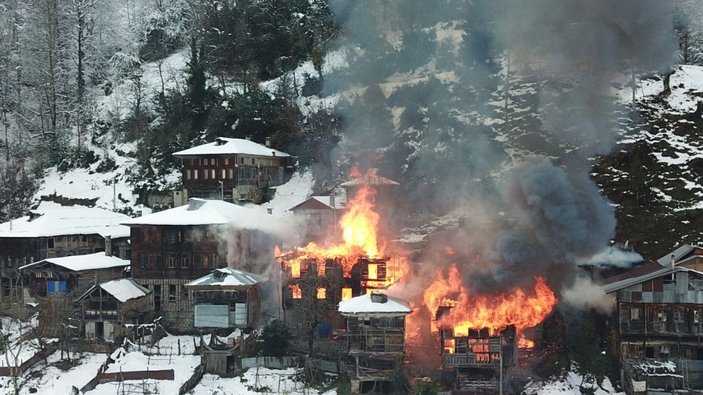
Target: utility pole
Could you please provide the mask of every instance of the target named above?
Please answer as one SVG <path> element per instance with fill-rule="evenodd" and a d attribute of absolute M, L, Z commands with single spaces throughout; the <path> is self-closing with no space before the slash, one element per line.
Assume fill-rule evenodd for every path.
<path fill-rule="evenodd" d="M 503 395 L 503 337 L 501 334 L 500 339 L 500 344 L 499 363 L 499 395 Z"/>

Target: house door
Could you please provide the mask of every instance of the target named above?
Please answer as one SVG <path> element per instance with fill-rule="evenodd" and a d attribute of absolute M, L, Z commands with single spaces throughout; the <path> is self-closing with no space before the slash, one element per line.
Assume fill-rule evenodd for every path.
<path fill-rule="evenodd" d="M 96 340 L 104 340 L 104 322 L 96 322 L 95 325 L 95 331 Z"/>

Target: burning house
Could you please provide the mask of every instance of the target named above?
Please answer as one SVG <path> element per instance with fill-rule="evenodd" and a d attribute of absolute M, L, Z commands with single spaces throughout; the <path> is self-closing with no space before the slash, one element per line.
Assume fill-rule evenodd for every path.
<path fill-rule="evenodd" d="M 378 231 L 380 216 L 374 209 L 373 198 L 375 191 L 369 185 L 358 189 L 356 196 L 347 203 L 345 211 L 339 222 L 342 233 L 342 241 L 336 244 L 321 246 L 313 242 L 285 253 L 278 252 L 277 256 L 285 275 L 286 281 L 283 287 L 284 305 L 287 309 L 286 318 L 295 323 L 305 319 L 301 315 L 312 308 L 323 310 L 322 315 L 325 319 L 334 322 L 336 313 L 335 306 L 339 302 L 377 290 L 384 290 L 404 276 L 408 267 L 405 258 L 401 256 L 387 256 L 379 239 Z"/>

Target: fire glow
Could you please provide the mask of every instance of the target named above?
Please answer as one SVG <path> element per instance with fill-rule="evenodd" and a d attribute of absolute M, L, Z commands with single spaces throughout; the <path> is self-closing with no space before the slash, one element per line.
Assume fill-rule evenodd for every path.
<path fill-rule="evenodd" d="M 473 295 L 464 285 L 456 265 L 452 265 L 449 269 L 447 274 L 438 273 L 434 281 L 425 291 L 423 297 L 424 305 L 433 313 L 437 312 L 444 308 L 450 308 L 447 312 L 440 314 L 432 324 L 432 331 L 436 332 L 439 327 L 453 328 L 454 337 L 468 336 L 469 329 L 481 329 L 486 328 L 490 331 L 491 335 L 495 335 L 510 325 L 515 325 L 519 335 L 524 330 L 535 326 L 542 322 L 552 310 L 557 302 L 554 292 L 550 289 L 543 277 L 535 277 L 535 284 L 533 289 L 528 292 L 522 289 L 516 289 L 511 292 L 495 296 Z M 525 339 L 520 339 L 521 347 L 530 347 L 534 344 Z"/>
<path fill-rule="evenodd" d="M 316 263 L 318 276 L 324 276 L 324 270 L 327 260 L 334 260 L 342 266 L 344 277 L 349 278 L 353 267 L 362 257 L 371 260 L 384 258 L 385 243 L 380 239 L 378 230 L 381 217 L 375 210 L 373 202 L 375 190 L 367 185 L 363 185 L 359 189 L 355 197 L 348 202 L 345 212 L 339 222 L 341 230 L 341 239 L 339 243 L 327 246 L 321 246 L 313 242 L 286 253 L 275 251 L 286 270 L 290 272 L 292 278 L 300 278 L 302 270 L 312 262 Z M 380 276 L 378 263 L 368 263 L 368 280 L 363 285 L 370 288 L 386 288 L 407 274 L 407 262 L 403 257 L 393 256 L 386 261 L 385 276 Z"/>

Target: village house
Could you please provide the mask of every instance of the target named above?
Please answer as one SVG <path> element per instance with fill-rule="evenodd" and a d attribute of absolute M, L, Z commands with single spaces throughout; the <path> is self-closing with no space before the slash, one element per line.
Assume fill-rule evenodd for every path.
<path fill-rule="evenodd" d="M 185 284 L 193 296 L 194 305 L 193 326 L 197 328 L 217 328 L 222 329 L 249 328 L 253 327 L 258 323 L 261 307 L 260 284 L 265 280 L 258 275 L 227 267 L 215 269 L 209 274 Z"/>
<path fill-rule="evenodd" d="M 676 391 L 693 390 L 699 391 L 703 389 L 703 345 L 700 340 L 703 335 L 703 247 L 685 245 L 660 259 L 635 268 L 625 273 L 606 279 L 603 287 L 605 292 L 616 297 L 617 351 L 623 366 L 623 386 L 628 394 L 662 391 L 669 393 Z"/>
<path fill-rule="evenodd" d="M 408 304 L 403 300 L 380 293 L 373 292 L 340 302 L 338 311 L 346 319 L 346 337 L 348 349 L 349 369 L 352 384 L 351 389 L 352 393 L 389 392 L 391 384 L 398 379 L 397 375 L 402 373 L 403 359 L 405 351 L 405 317 L 412 311 Z"/>
<path fill-rule="evenodd" d="M 0 224 L 0 303 L 17 303 L 22 300 L 20 279 L 18 269 L 22 266 L 48 258 L 92 253 L 109 249 L 111 254 L 129 260 L 130 246 L 128 241 L 129 228 L 119 224 L 130 217 L 99 208 L 90 208 L 82 206 L 61 206 L 52 202 L 42 202 L 37 209 L 30 210 L 26 216 Z"/>
<path fill-rule="evenodd" d="M 290 155 L 284 152 L 271 148 L 270 144 L 264 145 L 245 139 L 219 137 L 213 142 L 204 144 L 174 153 L 173 155 L 181 159 L 182 165 L 182 180 L 185 197 L 195 197 L 225 200 L 231 202 L 247 201 L 260 202 L 269 188 L 283 184 L 286 170 L 290 165 L 289 161 Z"/>
<path fill-rule="evenodd" d="M 76 300 L 81 307 L 83 326 L 82 333 L 86 339 L 100 341 L 113 342 L 129 333 L 129 326 L 135 326 L 146 322 L 147 313 L 153 310 L 148 297 L 149 291 L 131 279 L 121 278 L 95 284 Z"/>
<path fill-rule="evenodd" d="M 32 302 L 42 298 L 57 296 L 61 297 L 66 296 L 75 299 L 92 286 L 97 283 L 123 277 L 131 261 L 108 255 L 102 251 L 97 253 L 53 258 L 48 258 L 23 266 L 18 269 L 24 277 L 25 301 Z"/>
<path fill-rule="evenodd" d="M 132 262 L 131 269 L 133 278 L 151 291 L 150 295 L 154 308 L 155 318 L 160 316 L 164 325 L 172 330 L 182 332 L 191 332 L 195 329 L 193 318 L 195 301 L 186 284 L 194 280 L 208 275 L 215 269 L 228 267 L 228 241 L 233 235 L 233 229 L 245 222 L 250 226 L 259 226 L 266 223 L 269 218 L 265 211 L 244 207 L 218 200 L 210 200 L 191 198 L 186 205 L 128 220 L 123 222 L 131 228 Z M 246 228 L 243 232 L 255 232 Z"/>
<path fill-rule="evenodd" d="M 335 235 L 339 234 L 339 230 L 338 223 L 343 213 L 345 200 L 331 195 L 329 196 L 311 196 L 302 202 L 294 206 L 289 209 L 297 220 L 301 223 L 305 225 L 305 233 L 302 238 L 305 240 L 323 241 L 330 235 Z"/>
<path fill-rule="evenodd" d="M 469 329 L 464 333 L 456 333 L 453 327 L 441 327 L 439 332 L 443 367 L 448 371 L 453 373 L 454 386 L 457 390 L 475 392 L 499 392 L 502 383 L 501 378 L 506 369 L 517 364 L 518 352 L 515 326 L 511 325 L 496 334 L 490 334 L 488 328 L 476 329 Z"/>

